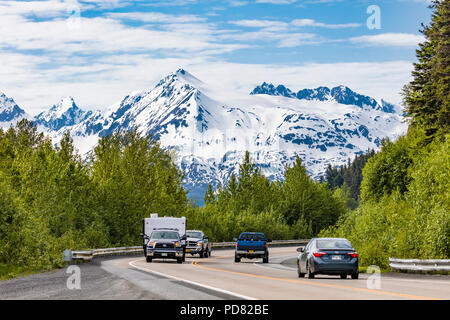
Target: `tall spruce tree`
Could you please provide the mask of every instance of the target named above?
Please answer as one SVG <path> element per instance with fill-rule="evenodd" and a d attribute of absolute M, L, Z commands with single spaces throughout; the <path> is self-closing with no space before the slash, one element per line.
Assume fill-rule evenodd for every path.
<path fill-rule="evenodd" d="M 432 20 L 429 26 L 421 25 L 424 27 L 421 31 L 424 35 L 426 40 L 420 44 L 416 54 L 418 62 L 414 64 L 414 69 L 412 73 L 413 80 L 403 88 L 404 103 L 408 116 L 411 117 L 411 122 L 413 126 L 417 126 L 424 127 L 428 135 L 432 137 L 439 132 L 444 133 L 448 133 L 450 128 L 450 0 L 434 0 L 430 7 L 434 10 L 432 16 Z"/>

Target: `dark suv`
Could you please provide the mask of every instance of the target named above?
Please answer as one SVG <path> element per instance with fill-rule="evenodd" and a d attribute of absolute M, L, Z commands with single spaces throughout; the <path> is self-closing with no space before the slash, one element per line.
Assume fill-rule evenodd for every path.
<path fill-rule="evenodd" d="M 148 238 L 148 241 L 146 251 L 146 261 L 149 262 L 156 258 L 169 259 L 176 259 L 178 263 L 182 263 L 184 259 L 184 246 L 181 241 L 185 239 L 185 237 L 180 237 L 180 236 L 177 230 L 167 229 L 155 229 Z"/>
<path fill-rule="evenodd" d="M 351 275 L 352 279 L 358 279 L 359 275 L 359 262 L 358 255 L 352 245 L 347 239 L 341 238 L 313 238 L 304 249 L 304 246 L 296 250 L 300 253 L 297 260 L 298 274 L 299 277 L 304 277 L 305 275 L 309 278 L 314 278 L 315 274 L 340 275 L 342 279 L 347 278 L 347 275 Z"/>
<path fill-rule="evenodd" d="M 267 245 L 267 242 L 271 242 L 271 240 L 266 240 L 264 233 L 249 232 L 245 232 L 241 233 L 238 239 L 235 238 L 232 240 L 236 242 L 235 255 L 235 262 L 240 262 L 241 258 L 246 258 L 250 259 L 257 258 L 262 258 L 264 263 L 269 263 L 269 253 Z"/>

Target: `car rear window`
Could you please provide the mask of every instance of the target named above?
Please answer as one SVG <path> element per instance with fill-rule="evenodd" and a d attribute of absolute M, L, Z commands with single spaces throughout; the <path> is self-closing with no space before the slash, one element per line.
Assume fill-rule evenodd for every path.
<path fill-rule="evenodd" d="M 266 241 L 266 239 L 264 235 L 260 234 L 241 234 L 239 238 L 239 240 L 257 241 Z"/>
<path fill-rule="evenodd" d="M 328 239 L 326 240 L 317 240 L 317 245 L 316 243 L 317 248 L 322 249 L 352 249 L 352 247 L 351 243 L 347 240 L 338 240 Z"/>

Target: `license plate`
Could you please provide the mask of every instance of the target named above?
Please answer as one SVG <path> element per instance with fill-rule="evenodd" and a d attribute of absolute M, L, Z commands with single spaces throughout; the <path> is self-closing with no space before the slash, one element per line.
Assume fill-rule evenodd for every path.
<path fill-rule="evenodd" d="M 190 252 L 191 250 L 190 249 L 186 249 L 186 252 Z"/>
<path fill-rule="evenodd" d="M 250 250 L 247 252 L 251 253 L 254 253 L 254 250 Z"/>
<path fill-rule="evenodd" d="M 165 257 L 166 255 L 167 257 L 167 253 L 161 253 L 161 256 Z"/>
<path fill-rule="evenodd" d="M 341 257 L 337 255 L 336 255 L 332 257 L 332 260 L 341 260 Z"/>

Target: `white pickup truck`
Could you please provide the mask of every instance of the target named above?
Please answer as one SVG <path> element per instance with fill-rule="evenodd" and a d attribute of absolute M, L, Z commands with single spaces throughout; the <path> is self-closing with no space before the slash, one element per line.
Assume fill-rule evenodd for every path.
<path fill-rule="evenodd" d="M 179 218 L 173 217 L 160 217 L 156 214 L 152 214 L 150 218 L 144 218 L 143 221 L 143 234 L 142 232 L 144 253 L 147 262 L 152 262 L 153 259 L 176 259 L 179 264 L 185 261 L 186 233 L 186 218 L 184 217 Z"/>

